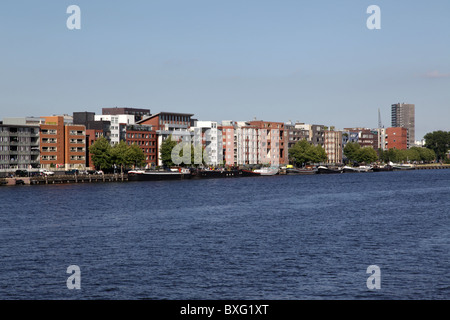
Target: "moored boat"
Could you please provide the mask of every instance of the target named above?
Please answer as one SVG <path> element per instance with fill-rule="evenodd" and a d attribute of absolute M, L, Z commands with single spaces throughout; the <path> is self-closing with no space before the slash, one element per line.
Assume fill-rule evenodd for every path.
<path fill-rule="evenodd" d="M 374 166 L 372 169 L 373 172 L 385 172 L 392 171 L 395 169 L 390 165 L 387 165 L 383 166 Z"/>
<path fill-rule="evenodd" d="M 289 175 L 304 175 L 315 174 L 317 173 L 317 169 L 313 168 L 287 168 L 286 170 L 286 174 Z"/>
<path fill-rule="evenodd" d="M 183 169 L 183 168 L 176 171 L 171 170 L 169 171 L 142 170 L 133 170 L 128 172 L 128 181 L 144 181 L 167 180 L 173 180 L 190 179 L 192 175 L 189 169 Z"/>
<path fill-rule="evenodd" d="M 192 173 L 194 178 L 228 178 L 239 177 L 241 171 L 237 170 L 197 170 Z"/>
<path fill-rule="evenodd" d="M 320 174 L 338 174 L 343 173 L 343 169 L 338 167 L 334 168 L 323 166 L 319 166 L 317 169 L 317 173 Z"/>
<path fill-rule="evenodd" d="M 240 169 L 240 176 L 245 177 L 257 177 L 261 176 L 261 174 L 257 172 L 250 170 L 246 169 L 242 169 L 241 171 Z"/>
<path fill-rule="evenodd" d="M 275 175 L 279 173 L 279 168 L 275 167 L 265 167 L 263 168 L 254 170 L 255 173 L 259 173 L 262 176 L 271 176 Z"/>
<path fill-rule="evenodd" d="M 356 167 L 344 166 L 343 168 L 343 172 L 346 173 L 363 173 L 372 171 L 373 168 L 369 166 L 362 166 Z"/>
<path fill-rule="evenodd" d="M 392 166 L 394 170 L 394 171 L 405 170 L 415 170 L 415 166 L 411 164 L 393 164 Z"/>

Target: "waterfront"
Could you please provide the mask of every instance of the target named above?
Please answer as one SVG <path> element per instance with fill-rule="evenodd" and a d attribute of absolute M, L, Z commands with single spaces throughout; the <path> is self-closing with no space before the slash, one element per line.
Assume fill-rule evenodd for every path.
<path fill-rule="evenodd" d="M 282 299 L 287 300 L 310 299 L 448 299 L 450 295 L 449 257 L 450 247 L 450 170 L 415 170 L 415 171 L 356 174 L 299 176 L 277 176 L 260 178 L 91 184 L 49 185 L 41 187 L 26 186 L 1 188 L 0 238 L 1 246 L 0 299 Z M 381 270 L 381 290 L 371 291 L 366 287 L 366 268 L 377 264 Z M 78 265 L 81 270 L 81 290 L 67 290 L 68 265 Z"/>

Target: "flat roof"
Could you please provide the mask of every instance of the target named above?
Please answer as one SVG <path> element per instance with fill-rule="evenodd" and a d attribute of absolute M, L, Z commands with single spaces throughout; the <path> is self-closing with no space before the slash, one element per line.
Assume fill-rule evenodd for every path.
<path fill-rule="evenodd" d="M 195 115 L 193 114 L 184 113 L 172 112 L 161 112 L 154 114 L 141 120 L 137 122 L 137 124 L 141 124 L 140 123 L 156 117 L 157 117 L 161 115 L 178 115 L 191 117 Z"/>

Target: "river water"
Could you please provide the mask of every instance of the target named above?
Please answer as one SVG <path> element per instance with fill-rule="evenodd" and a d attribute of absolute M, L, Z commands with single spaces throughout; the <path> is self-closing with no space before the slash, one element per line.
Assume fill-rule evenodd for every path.
<path fill-rule="evenodd" d="M 418 171 L 330 175 L 258 177 L 207 180 L 112 183 L 0 187 L 0 299 L 179 299 L 290 300 L 317 299 L 450 299 L 450 170 L 416 170 Z M 79 266 L 81 290 L 69 290 L 67 286 L 67 268 L 72 265 Z M 369 289 L 367 268 L 373 265 L 379 266 L 379 289 Z"/>

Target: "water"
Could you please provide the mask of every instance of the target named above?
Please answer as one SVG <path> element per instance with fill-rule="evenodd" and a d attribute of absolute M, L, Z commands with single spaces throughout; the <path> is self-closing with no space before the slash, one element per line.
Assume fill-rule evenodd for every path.
<path fill-rule="evenodd" d="M 333 175 L 291 176 L 207 180 L 0 187 L 0 299 L 237 299 L 288 300 L 311 299 L 450 299 L 450 293 L 450 170 L 426 170 L 420 171 Z M 66 285 L 69 265 L 78 265 L 81 270 L 81 290 L 69 290 Z M 381 271 L 381 290 L 369 290 L 366 285 L 369 265 L 378 265 Z"/>

